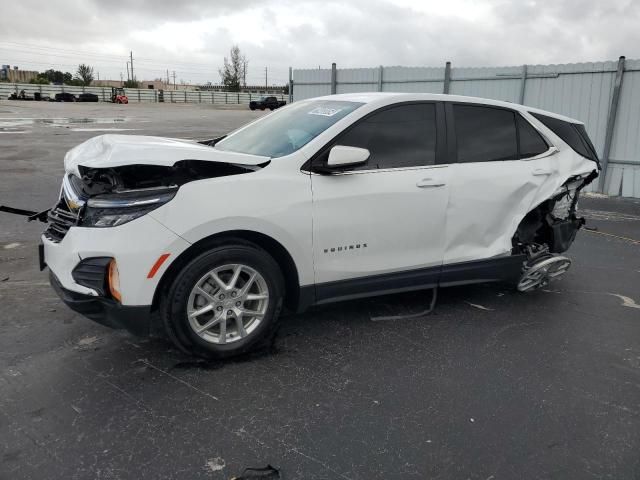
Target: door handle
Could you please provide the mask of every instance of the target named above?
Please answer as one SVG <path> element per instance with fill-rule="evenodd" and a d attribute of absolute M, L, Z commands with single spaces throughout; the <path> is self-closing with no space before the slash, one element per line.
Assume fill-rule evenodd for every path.
<path fill-rule="evenodd" d="M 417 182 L 416 186 L 420 188 L 432 188 L 445 186 L 445 183 L 435 180 L 431 178 L 425 178 Z"/>
<path fill-rule="evenodd" d="M 552 170 L 548 169 L 540 168 L 536 168 L 538 169 L 534 169 L 532 173 L 535 176 L 541 176 L 550 175 L 553 173 Z"/>

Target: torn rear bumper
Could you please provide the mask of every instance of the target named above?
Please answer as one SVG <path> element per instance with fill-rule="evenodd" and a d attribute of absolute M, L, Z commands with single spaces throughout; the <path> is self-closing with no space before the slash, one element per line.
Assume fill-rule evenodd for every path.
<path fill-rule="evenodd" d="M 50 282 L 54 290 L 65 304 L 72 310 L 102 325 L 116 329 L 125 329 L 138 336 L 146 336 L 150 335 L 151 317 L 151 306 L 132 306 L 122 305 L 114 300 L 103 297 L 88 295 L 69 290 L 64 288 L 54 273 L 50 271 Z"/>

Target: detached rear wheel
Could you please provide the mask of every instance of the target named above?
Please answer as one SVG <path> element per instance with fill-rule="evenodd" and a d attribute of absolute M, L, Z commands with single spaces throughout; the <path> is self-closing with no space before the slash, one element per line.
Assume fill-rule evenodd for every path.
<path fill-rule="evenodd" d="M 222 358 L 245 353 L 270 343 L 276 330 L 284 292 L 282 275 L 277 264 L 267 252 L 251 244 L 240 243 L 215 248 L 198 256 L 184 267 L 171 286 L 161 308 L 168 334 L 173 341 L 180 349 L 199 356 Z"/>

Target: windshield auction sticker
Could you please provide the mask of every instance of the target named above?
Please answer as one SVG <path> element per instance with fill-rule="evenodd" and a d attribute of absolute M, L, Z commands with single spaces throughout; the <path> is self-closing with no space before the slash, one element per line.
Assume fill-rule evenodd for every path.
<path fill-rule="evenodd" d="M 333 116 L 342 110 L 341 108 L 336 109 L 336 108 L 317 107 L 309 112 L 308 113 L 312 115 L 329 116 L 327 117 Z"/>

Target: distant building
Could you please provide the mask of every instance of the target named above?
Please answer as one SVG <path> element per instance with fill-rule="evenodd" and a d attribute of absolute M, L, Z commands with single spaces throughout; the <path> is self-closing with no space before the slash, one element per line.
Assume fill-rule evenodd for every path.
<path fill-rule="evenodd" d="M 11 83 L 27 83 L 31 80 L 37 78 L 39 72 L 35 71 L 20 70 L 18 66 L 14 66 L 13 68 L 9 65 L 2 65 L 0 69 L 0 81 L 7 81 Z"/>
<path fill-rule="evenodd" d="M 139 80 L 138 83 L 141 89 L 166 89 L 173 88 L 172 86 L 168 86 L 165 82 L 158 80 Z M 91 85 L 97 87 L 119 87 L 123 86 L 124 82 L 120 80 L 94 80 Z"/>

